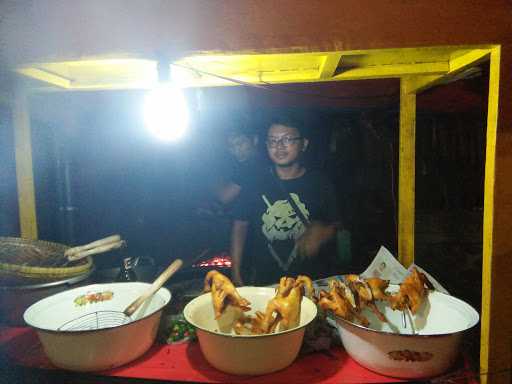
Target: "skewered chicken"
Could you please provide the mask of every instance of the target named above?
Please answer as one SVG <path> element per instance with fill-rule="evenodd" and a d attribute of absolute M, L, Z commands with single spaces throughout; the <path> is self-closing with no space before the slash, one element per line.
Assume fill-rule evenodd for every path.
<path fill-rule="evenodd" d="M 359 275 L 350 274 L 350 275 L 345 276 L 345 279 L 349 284 L 353 282 L 361 282 L 368 286 L 371 291 L 368 295 L 370 295 L 375 300 L 388 300 L 388 295 L 385 291 L 389 285 L 389 280 L 385 280 L 375 277 L 362 279 Z M 365 297 L 368 299 L 371 297 L 367 296 Z"/>
<path fill-rule="evenodd" d="M 384 292 L 389 284 L 389 281 L 376 278 L 363 280 L 357 275 L 349 275 L 344 278 L 348 281 L 349 286 L 356 296 L 358 308 L 361 310 L 366 306 L 383 322 L 387 322 L 387 320 L 383 313 L 379 310 L 375 303 L 375 300 L 388 300 L 388 295 Z"/>
<path fill-rule="evenodd" d="M 250 302 L 241 296 L 240 295 L 233 284 L 228 277 L 215 270 L 211 270 L 207 274 L 204 281 L 204 292 L 208 292 L 211 291 L 215 316 L 215 320 L 219 318 L 225 310 L 228 305 L 239 307 L 242 311 L 246 311 L 250 310 Z"/>
<path fill-rule="evenodd" d="M 431 283 L 423 273 L 419 272 L 416 268 L 412 268 L 411 272 L 404 280 L 400 286 L 399 292 L 390 296 L 389 301 L 393 310 L 404 310 L 409 308 L 412 314 L 416 313 L 420 307 L 428 293 L 428 290 L 434 288 Z"/>
<path fill-rule="evenodd" d="M 322 290 L 320 293 L 320 298 L 318 303 L 321 308 L 325 310 L 331 310 L 336 315 L 352 322 L 355 317 L 363 326 L 369 326 L 369 321 L 364 316 L 359 313 L 359 309 L 356 304 L 354 296 L 349 288 L 341 281 L 334 279 L 329 282 L 329 292 Z"/>
<path fill-rule="evenodd" d="M 389 284 L 389 280 L 385 280 L 378 278 L 375 277 L 371 278 L 365 279 L 366 282 L 370 288 L 373 296 L 374 300 L 389 300 L 389 295 L 384 291 L 388 288 Z"/>
<path fill-rule="evenodd" d="M 363 326 L 368 326 L 368 320 L 360 314 L 361 310 L 367 307 L 374 312 L 377 317 L 383 322 L 387 322 L 386 318 L 376 305 L 375 300 L 388 302 L 393 310 L 405 310 L 410 309 L 412 314 L 416 314 L 428 294 L 428 290 L 434 288 L 431 283 L 424 274 L 413 268 L 410 273 L 404 280 L 400 286 L 400 291 L 393 294 L 385 292 L 389 285 L 389 281 L 378 278 L 372 278 L 364 279 L 357 275 L 349 275 L 345 276 L 346 285 L 337 280 L 331 280 L 329 293 L 321 290 L 319 304 L 322 308 L 330 310 L 337 315 L 352 322 L 355 317 Z"/>

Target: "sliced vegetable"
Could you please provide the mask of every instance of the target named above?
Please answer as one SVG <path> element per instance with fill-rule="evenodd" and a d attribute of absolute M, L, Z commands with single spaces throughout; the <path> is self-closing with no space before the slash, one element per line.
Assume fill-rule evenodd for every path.
<path fill-rule="evenodd" d="M 196 332 L 194 327 L 187 322 L 182 318 L 176 318 L 172 319 L 169 319 L 161 324 L 159 335 L 159 341 L 163 343 L 174 343 L 189 340 L 194 340 L 196 337 Z"/>

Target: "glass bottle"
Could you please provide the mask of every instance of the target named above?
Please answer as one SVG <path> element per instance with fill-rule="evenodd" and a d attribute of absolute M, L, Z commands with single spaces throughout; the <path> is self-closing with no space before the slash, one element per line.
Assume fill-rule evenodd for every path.
<path fill-rule="evenodd" d="M 137 277 L 134 269 L 138 263 L 139 259 L 138 257 L 136 258 L 128 257 L 123 259 L 123 262 L 122 267 L 116 279 L 116 281 L 121 282 L 130 282 L 137 281 Z"/>

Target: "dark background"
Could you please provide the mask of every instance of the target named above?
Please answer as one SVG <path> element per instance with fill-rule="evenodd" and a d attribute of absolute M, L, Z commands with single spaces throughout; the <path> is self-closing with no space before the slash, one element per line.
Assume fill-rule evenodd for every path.
<path fill-rule="evenodd" d="M 346 268 L 356 272 L 364 270 L 382 244 L 396 255 L 399 88 L 398 80 L 373 80 L 335 83 L 270 86 L 266 88 L 234 87 L 186 90 L 193 118 L 188 136 L 177 143 L 160 142 L 145 129 L 141 114 L 143 91 L 75 92 L 36 92 L 30 97 L 33 155 L 39 238 L 69 244 L 83 244 L 113 233 L 120 233 L 128 242 L 126 253 L 136 256 L 151 256 L 161 265 L 176 257 L 191 261 L 205 249 L 209 249 L 210 255 L 229 250 L 229 220 L 223 216 L 199 215 L 198 208 L 212 201 L 211 189 L 215 180 L 229 173 L 230 159 L 226 151 L 224 133 L 231 124 L 242 116 L 260 133 L 264 133 L 270 116 L 280 112 L 297 114 L 308 123 L 311 133 L 311 145 L 307 159 L 308 166 L 324 169 L 335 184 L 340 201 L 342 221 L 351 235 L 352 264 Z M 480 307 L 483 187 L 485 148 L 486 99 L 488 79 L 487 69 L 484 65 L 474 77 L 439 86 L 418 96 L 416 163 L 416 263 L 428 270 L 453 294 L 467 300 L 476 308 Z M 8 109 L 2 108 L 0 127 L 2 144 L 0 175 L 3 181 L 1 198 L 0 235 L 19 236 L 11 115 Z M 99 267 L 120 263 L 117 257 L 96 257 Z"/>

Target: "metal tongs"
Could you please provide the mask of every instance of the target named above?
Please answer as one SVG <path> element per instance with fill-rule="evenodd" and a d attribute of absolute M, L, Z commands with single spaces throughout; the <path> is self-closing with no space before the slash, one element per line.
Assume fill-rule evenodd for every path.
<path fill-rule="evenodd" d="M 127 244 L 118 234 L 94 241 L 85 245 L 73 247 L 66 250 L 64 256 L 67 258 L 68 262 L 75 261 L 79 260 L 88 256 L 106 252 L 112 250 L 120 248 Z"/>

